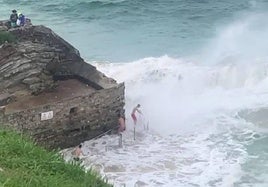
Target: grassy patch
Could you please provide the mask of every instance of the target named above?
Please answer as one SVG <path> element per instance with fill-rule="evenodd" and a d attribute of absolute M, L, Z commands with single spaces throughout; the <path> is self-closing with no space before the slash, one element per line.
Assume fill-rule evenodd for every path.
<path fill-rule="evenodd" d="M 29 138 L 25 137 L 13 132 L 4 130 L 0 130 L 0 187 L 112 187 L 106 183 L 95 173 L 90 171 L 86 173 L 83 167 L 73 163 L 66 163 L 60 155 L 55 151 L 50 152 L 32 142 Z"/>
<path fill-rule="evenodd" d="M 14 35 L 8 32 L 2 31 L 0 31 L 0 45 L 4 43 L 5 42 L 9 42 L 10 43 L 15 41 L 16 39 Z"/>

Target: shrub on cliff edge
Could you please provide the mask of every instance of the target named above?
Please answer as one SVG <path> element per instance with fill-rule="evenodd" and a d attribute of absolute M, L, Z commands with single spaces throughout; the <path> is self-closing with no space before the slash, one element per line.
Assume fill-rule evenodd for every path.
<path fill-rule="evenodd" d="M 106 183 L 96 174 L 91 171 L 85 172 L 84 168 L 76 164 L 66 163 L 60 155 L 55 151 L 50 152 L 32 142 L 30 139 L 13 132 L 0 129 L 0 186 L 9 187 L 80 187 L 110 187 L 112 186 Z"/>
<path fill-rule="evenodd" d="M 0 45 L 6 42 L 9 42 L 10 43 L 15 41 L 15 36 L 12 34 L 8 32 L 4 31 L 0 31 Z"/>

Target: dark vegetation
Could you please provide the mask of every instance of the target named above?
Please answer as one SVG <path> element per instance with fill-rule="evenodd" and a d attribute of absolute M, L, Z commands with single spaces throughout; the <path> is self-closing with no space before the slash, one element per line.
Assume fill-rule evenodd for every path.
<path fill-rule="evenodd" d="M 0 45 L 6 42 L 10 43 L 15 42 L 16 39 L 14 35 L 9 32 L 4 31 L 0 31 Z"/>

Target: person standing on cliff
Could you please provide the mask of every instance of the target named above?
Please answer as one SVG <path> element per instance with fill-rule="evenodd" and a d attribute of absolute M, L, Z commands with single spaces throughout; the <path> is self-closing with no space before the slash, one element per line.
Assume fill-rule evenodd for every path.
<path fill-rule="evenodd" d="M 17 25 L 20 26 L 24 26 L 26 21 L 26 20 L 25 16 L 21 13 L 18 13 L 18 18 Z"/>
<path fill-rule="evenodd" d="M 140 115 L 141 114 L 143 113 L 138 109 L 142 106 L 139 104 L 135 107 L 134 108 L 132 111 L 131 116 L 135 125 L 137 124 L 137 120 L 136 113 L 137 111 Z"/>
<path fill-rule="evenodd" d="M 118 133 L 120 133 L 126 130 L 125 120 L 119 113 L 118 115 L 118 122 L 119 126 Z"/>
<path fill-rule="evenodd" d="M 12 10 L 12 14 L 10 16 L 10 20 L 11 26 L 10 24 L 11 28 L 13 28 L 17 26 L 18 15 L 16 10 Z"/>

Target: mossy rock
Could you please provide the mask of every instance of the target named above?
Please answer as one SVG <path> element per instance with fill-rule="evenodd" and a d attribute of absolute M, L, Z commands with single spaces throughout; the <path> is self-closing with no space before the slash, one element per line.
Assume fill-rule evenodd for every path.
<path fill-rule="evenodd" d="M 15 42 L 16 39 L 14 35 L 9 32 L 4 31 L 0 31 L 0 45 L 6 42 L 10 43 Z"/>

